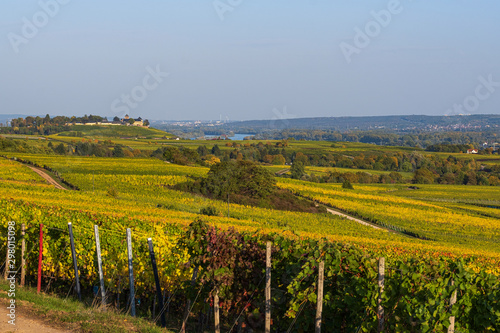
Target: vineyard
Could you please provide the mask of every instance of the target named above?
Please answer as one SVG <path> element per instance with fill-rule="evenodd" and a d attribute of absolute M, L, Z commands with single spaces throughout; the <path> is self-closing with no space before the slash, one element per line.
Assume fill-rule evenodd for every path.
<path fill-rule="evenodd" d="M 324 308 L 324 326 L 334 331 L 347 332 L 356 331 L 369 332 L 376 331 L 379 324 L 376 307 L 379 297 L 386 312 L 384 318 L 386 329 L 391 332 L 423 332 L 442 331 L 450 325 L 450 317 L 456 317 L 456 329 L 468 331 L 480 331 L 497 326 L 500 322 L 498 311 L 498 289 L 500 282 L 498 276 L 482 272 L 477 274 L 467 267 L 470 260 L 452 260 L 446 257 L 424 260 L 409 258 L 405 260 L 391 259 L 387 261 L 384 293 L 380 296 L 377 284 L 378 259 L 351 245 L 323 240 L 302 239 L 277 234 L 239 233 L 233 229 L 221 230 L 198 220 L 185 229 L 161 227 L 148 231 L 153 235 L 161 287 L 166 306 L 155 308 L 156 300 L 151 297 L 155 291 L 154 280 L 148 259 L 147 234 L 133 231 L 133 249 L 137 313 L 157 321 L 165 314 L 170 327 L 177 324 L 176 318 L 168 313 L 188 312 L 187 328 L 192 331 L 210 327 L 214 296 L 220 299 L 221 325 L 224 331 L 246 326 L 254 328 L 262 327 L 261 313 L 264 301 L 264 243 L 270 241 L 273 245 L 272 253 L 273 331 L 282 332 L 312 331 L 317 294 L 317 271 L 320 261 L 325 265 Z M 100 227 L 106 301 L 125 311 L 130 310 L 125 239 L 125 232 Z M 73 286 L 74 277 L 67 229 L 45 226 L 42 284 L 45 291 L 49 290 L 70 293 Z M 83 226 L 97 222 L 91 218 L 74 214 L 76 254 L 82 291 L 88 302 L 95 302 L 99 295 L 96 253 L 92 228 Z M 30 222 L 25 238 L 28 244 L 27 267 L 28 283 L 35 283 L 36 265 L 37 225 Z M 36 221 L 41 214 L 37 208 L 11 203 L 16 207 Z M 452 307 L 448 301 L 455 292 L 458 300 Z M 60 211 L 51 211 L 59 218 L 69 217 Z M 45 222 L 52 224 L 46 217 Z"/>
<path fill-rule="evenodd" d="M 405 197 L 407 192 L 412 193 L 419 193 L 419 190 L 411 190 L 406 187 L 394 185 L 386 186 L 356 185 L 357 191 L 346 190 L 337 185 L 304 183 L 281 180 L 280 186 L 320 202 L 353 214 L 380 225 L 397 227 L 434 241 L 429 243 L 447 244 L 450 249 L 454 248 L 463 253 L 468 250 L 472 253 L 486 253 L 490 256 L 498 253 L 500 249 L 498 240 L 500 235 L 500 226 L 495 218 L 494 208 L 483 208 L 472 205 L 458 209 L 457 205 L 442 201 L 418 200 Z M 494 188 L 481 188 L 482 194 L 490 192 L 493 197 L 499 191 Z M 465 187 L 454 189 L 464 195 Z M 448 195 L 453 197 L 453 192 Z"/>
<path fill-rule="evenodd" d="M 498 328 L 500 324 L 499 284 L 500 256 L 499 187 L 484 187 L 421 185 L 415 191 L 404 185 L 356 185 L 354 190 L 343 189 L 337 184 L 322 184 L 279 178 L 278 186 L 314 201 L 372 222 L 389 230 L 377 230 L 331 214 L 317 214 L 279 211 L 224 202 L 173 190 L 170 186 L 207 173 L 204 167 L 175 165 L 151 158 L 106 158 L 5 153 L 6 155 L 52 168 L 80 191 L 57 191 L 22 163 L 0 158 L 0 198 L 1 244 L 6 244 L 7 222 L 16 221 L 16 239 L 21 239 L 20 224 L 27 225 L 27 283 L 34 284 L 37 278 L 38 242 L 39 225 L 43 224 L 44 236 L 42 284 L 44 290 L 71 295 L 74 279 L 67 223 L 73 224 L 80 281 L 88 302 L 97 297 L 98 276 L 93 225 L 99 226 L 105 285 L 109 302 L 126 311 L 131 307 L 128 301 L 128 273 L 125 230 L 131 228 L 138 315 L 159 320 L 153 273 L 150 264 L 147 239 L 153 238 L 168 325 L 178 330 L 184 318 L 172 314 L 188 312 L 188 327 L 194 330 L 208 329 L 213 323 L 213 298 L 217 290 L 222 312 L 221 320 L 223 331 L 254 326 L 261 330 L 264 298 L 265 243 L 272 241 L 272 304 L 273 332 L 310 332 L 314 326 L 319 261 L 325 262 L 324 326 L 328 331 L 351 332 L 378 331 L 377 302 L 380 293 L 377 284 L 378 258 L 386 258 L 386 284 L 381 303 L 385 309 L 386 330 L 390 332 L 420 332 L 443 331 L 448 327 L 450 316 L 456 316 L 456 331 L 483 331 Z M 209 216 L 201 213 L 204 207 L 213 207 L 216 213 Z M 448 300 L 456 290 L 457 302 L 451 307 Z M 6 255 L 3 247 L 0 256 Z"/>

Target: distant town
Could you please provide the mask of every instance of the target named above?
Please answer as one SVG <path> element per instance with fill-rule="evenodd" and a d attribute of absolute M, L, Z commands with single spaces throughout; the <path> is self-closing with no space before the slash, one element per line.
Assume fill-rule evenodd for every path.
<path fill-rule="evenodd" d="M 210 121 L 199 120 L 193 121 L 195 120 L 187 120 L 185 121 L 156 121 L 155 124 L 161 125 L 165 125 L 183 127 L 192 127 L 190 128 L 199 127 L 210 127 L 221 126 L 225 124 L 227 124 L 227 122 L 221 121 L 216 121 L 208 120 Z"/>

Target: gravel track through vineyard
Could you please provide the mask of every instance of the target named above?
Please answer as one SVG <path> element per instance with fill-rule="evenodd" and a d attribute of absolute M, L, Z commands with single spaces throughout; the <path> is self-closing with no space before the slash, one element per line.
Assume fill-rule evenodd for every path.
<path fill-rule="evenodd" d="M 43 178 L 50 184 L 54 186 L 56 189 L 68 190 L 62 186 L 54 180 L 54 179 L 41 169 L 35 167 L 29 166 L 27 166 Z"/>
<path fill-rule="evenodd" d="M 361 220 L 357 218 L 351 216 L 329 208 L 327 208 L 327 211 L 332 214 L 347 218 L 348 219 L 356 222 L 363 225 L 371 227 L 375 229 L 383 230 L 387 231 L 386 229 L 379 227 Z"/>

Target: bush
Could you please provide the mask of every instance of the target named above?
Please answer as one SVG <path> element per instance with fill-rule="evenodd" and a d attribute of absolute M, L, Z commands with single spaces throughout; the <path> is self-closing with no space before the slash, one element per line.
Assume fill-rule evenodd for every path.
<path fill-rule="evenodd" d="M 299 161 L 294 161 L 290 169 L 291 174 L 291 178 L 296 179 L 301 179 L 302 177 L 305 173 L 305 168 L 303 163 Z"/>
<path fill-rule="evenodd" d="M 109 187 L 106 194 L 111 197 L 116 198 L 118 197 L 118 192 L 116 188 L 114 187 Z"/>
<path fill-rule="evenodd" d="M 211 206 L 204 207 L 200 209 L 200 214 L 210 216 L 218 216 L 219 214 L 216 208 L 215 207 L 210 205 Z"/>
<path fill-rule="evenodd" d="M 353 187 L 350 181 L 349 180 L 345 180 L 342 185 L 342 188 L 347 189 L 353 189 Z"/>
<path fill-rule="evenodd" d="M 252 162 L 246 161 L 227 161 L 212 165 L 208 173 L 207 177 L 203 179 L 200 185 L 202 189 L 206 189 L 207 193 L 215 198 L 225 200 L 228 195 L 240 195 L 256 199 L 266 198 L 270 196 L 276 188 L 276 182 L 272 173 L 266 169 Z"/>
<path fill-rule="evenodd" d="M 113 157 L 123 157 L 125 156 L 124 153 L 123 149 L 121 145 L 116 145 L 113 151 Z"/>

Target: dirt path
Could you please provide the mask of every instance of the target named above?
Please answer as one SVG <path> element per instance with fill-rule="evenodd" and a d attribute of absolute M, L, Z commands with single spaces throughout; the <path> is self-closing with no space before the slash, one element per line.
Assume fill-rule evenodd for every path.
<path fill-rule="evenodd" d="M 317 208 L 320 204 L 325 207 L 328 213 L 346 218 L 353 221 L 366 226 L 372 227 L 372 228 L 381 230 L 389 232 L 395 232 L 391 230 L 386 228 L 377 226 L 371 223 L 367 222 L 355 217 L 349 215 L 340 211 L 330 208 L 325 204 L 313 200 Z M 305 199 L 312 200 L 312 199 L 305 196 L 299 195 L 301 194 L 295 194 L 298 196 Z"/>
<path fill-rule="evenodd" d="M 289 169 L 283 169 L 278 171 L 275 173 L 275 174 L 279 176 L 284 174 L 290 171 Z"/>
<path fill-rule="evenodd" d="M 44 171 L 42 169 L 34 167 L 28 165 L 27 167 L 28 167 L 31 169 L 43 178 L 50 184 L 54 186 L 56 189 L 68 190 L 62 186 L 58 183 L 50 176 Z"/>
<path fill-rule="evenodd" d="M 347 218 L 348 219 L 356 222 L 363 225 L 371 227 L 375 229 L 383 230 L 385 231 L 389 231 L 385 229 L 366 222 L 357 218 L 353 217 L 335 210 L 328 208 L 327 207 L 327 211 L 332 214 Z"/>
<path fill-rule="evenodd" d="M 72 332 L 70 331 L 51 327 L 44 323 L 43 319 L 33 313 L 29 310 L 31 307 L 29 302 L 21 301 L 16 302 L 15 325 L 11 324 L 7 321 L 11 320 L 8 316 L 7 306 L 9 306 L 8 299 L 0 298 L 0 331 L 5 333 L 12 332 L 42 333 L 55 333 Z"/>

